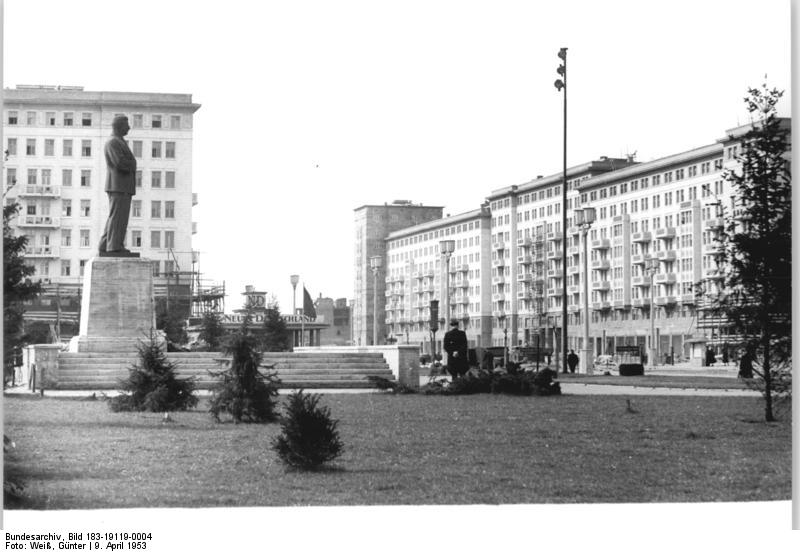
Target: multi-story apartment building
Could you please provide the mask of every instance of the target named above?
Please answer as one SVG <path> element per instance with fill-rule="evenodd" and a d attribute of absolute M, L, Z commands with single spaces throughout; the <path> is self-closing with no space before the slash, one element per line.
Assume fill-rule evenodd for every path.
<path fill-rule="evenodd" d="M 95 255 L 108 213 L 108 201 L 104 189 L 107 170 L 104 155 L 104 145 L 110 136 L 112 119 L 118 114 L 128 115 L 131 130 L 126 138 L 137 160 L 136 194 L 133 198 L 125 246 L 153 261 L 157 285 L 172 273 L 192 271 L 193 257 L 191 241 L 195 230 L 191 214 L 198 197 L 192 191 L 192 151 L 193 117 L 199 107 L 188 94 L 113 92 L 89 92 L 80 87 L 19 86 L 3 90 L 3 125 L 6 157 L 4 188 L 6 202 L 18 202 L 22 209 L 13 223 L 15 231 L 28 237 L 26 260 L 36 268 L 36 276 L 48 283 L 79 287 L 86 262 Z"/>
<path fill-rule="evenodd" d="M 491 279 L 490 271 L 482 267 L 481 259 L 487 259 L 490 252 L 490 213 L 487 205 L 477 210 L 428 222 L 391 233 L 386 237 L 385 290 L 385 335 L 400 342 L 419 343 L 425 352 L 431 352 L 429 325 L 431 319 L 430 302 L 449 296 L 449 305 L 444 301 L 439 304 L 440 329 L 442 333 L 447 330 L 446 321 L 460 319 L 471 347 L 488 345 L 492 324 Z M 443 240 L 453 241 L 454 249 L 448 258 L 441 255 L 441 244 Z"/>
<path fill-rule="evenodd" d="M 450 280 L 451 318 L 469 313 L 467 325 L 471 345 L 521 345 L 538 343 L 560 350 L 563 290 L 566 284 L 568 349 L 582 348 L 583 308 L 583 250 L 588 252 L 590 343 L 595 354 L 611 352 L 619 345 L 640 345 L 644 351 L 649 345 L 651 308 L 659 355 L 688 356 L 691 339 L 702 337 L 719 342 L 726 338 L 718 331 L 703 325 L 702 307 L 696 292 L 701 283 L 706 294 L 719 293 L 722 273 L 717 265 L 719 247 L 715 238 L 723 228 L 723 215 L 742 216 L 724 172 L 736 167 L 741 137 L 751 126 L 747 125 L 726 131 L 724 138 L 698 148 L 643 163 L 605 157 L 567 170 L 568 229 L 562 228 L 562 175 L 558 174 L 493 191 L 482 210 L 402 228 L 386 236 L 386 335 L 410 334 L 409 339 L 426 349 L 429 300 L 443 298 L 447 288 L 442 283 L 442 259 L 437 242 L 449 234 L 437 232 L 473 220 L 473 233 L 480 225 L 480 247 L 464 251 L 454 267 L 466 262 L 469 285 L 460 289 L 458 276 Z M 575 222 L 574 209 L 592 207 L 598 216 L 583 241 Z M 567 254 L 566 266 L 562 266 L 563 247 Z"/>
<path fill-rule="evenodd" d="M 390 204 L 378 205 L 365 205 L 355 209 L 355 269 L 354 298 L 351 304 L 353 341 L 355 345 L 373 345 L 373 315 L 377 310 L 379 318 L 378 322 L 382 328 L 385 305 L 385 280 L 382 274 L 386 263 L 381 267 L 376 290 L 374 274 L 370 266 L 370 258 L 379 257 L 385 261 L 386 251 L 386 237 L 393 231 L 442 218 L 443 208 L 413 204 L 409 201 L 397 200 Z M 377 309 L 373 300 L 377 295 Z"/>

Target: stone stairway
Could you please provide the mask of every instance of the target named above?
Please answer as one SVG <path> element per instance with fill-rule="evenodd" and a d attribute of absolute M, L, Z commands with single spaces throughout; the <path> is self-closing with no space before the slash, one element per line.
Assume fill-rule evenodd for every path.
<path fill-rule="evenodd" d="M 262 368 L 274 367 L 281 382 L 281 388 L 333 389 L 338 388 L 373 388 L 368 376 L 379 376 L 391 380 L 395 379 L 381 353 L 344 353 L 264 353 Z M 119 381 L 128 377 L 128 370 L 139 360 L 136 353 L 62 353 L 58 357 L 58 383 L 51 388 L 62 390 L 110 390 L 119 389 Z M 221 353 L 167 353 L 167 358 L 176 364 L 179 377 L 194 377 L 198 389 L 210 389 L 216 380 L 208 371 L 218 372 L 224 370 L 225 366 L 216 360 L 225 358 Z"/>

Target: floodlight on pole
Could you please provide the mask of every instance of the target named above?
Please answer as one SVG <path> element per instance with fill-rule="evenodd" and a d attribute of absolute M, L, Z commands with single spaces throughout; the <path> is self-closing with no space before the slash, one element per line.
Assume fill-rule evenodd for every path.
<path fill-rule="evenodd" d="M 567 219 L 567 48 L 563 46 L 558 53 L 558 57 L 564 62 L 557 68 L 557 72 L 561 77 L 554 82 L 554 86 L 559 92 L 563 91 L 564 96 L 563 105 L 563 166 L 562 189 L 562 203 L 561 207 L 562 215 L 562 289 L 562 360 L 563 372 L 567 372 L 567 357 L 566 353 L 568 344 L 567 328 L 568 324 L 567 303 L 567 280 L 566 276 L 567 250 L 565 242 Z"/>

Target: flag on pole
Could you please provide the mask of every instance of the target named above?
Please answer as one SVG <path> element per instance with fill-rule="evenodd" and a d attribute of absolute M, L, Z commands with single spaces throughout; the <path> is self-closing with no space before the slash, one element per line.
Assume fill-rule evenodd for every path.
<path fill-rule="evenodd" d="M 303 314 L 313 319 L 317 318 L 316 317 L 316 313 L 314 305 L 310 295 L 304 285 L 303 287 Z"/>

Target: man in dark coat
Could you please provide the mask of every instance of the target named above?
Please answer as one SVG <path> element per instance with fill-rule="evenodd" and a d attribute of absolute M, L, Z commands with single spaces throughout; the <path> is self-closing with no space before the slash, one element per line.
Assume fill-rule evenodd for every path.
<path fill-rule="evenodd" d="M 109 199 L 109 216 L 106 223 L 104 232 L 100 239 L 98 248 L 100 252 L 106 252 L 129 253 L 123 246 L 130 212 L 131 199 L 135 192 L 136 159 L 124 139 L 130 128 L 127 117 L 119 115 L 114 118 L 112 125 L 113 136 L 106 142 L 104 151 L 108 171 L 105 188 Z"/>
<path fill-rule="evenodd" d="M 570 373 L 575 373 L 577 366 L 579 362 L 579 357 L 575 354 L 574 350 L 570 350 L 570 351 L 567 357 L 567 365 L 568 363 Z"/>
<path fill-rule="evenodd" d="M 443 347 L 447 354 L 447 369 L 453 379 L 466 374 L 469 368 L 468 361 L 468 343 L 466 333 L 458 328 L 459 322 L 453 319 L 450 323 L 451 329 L 445 333 L 443 341 Z"/>

